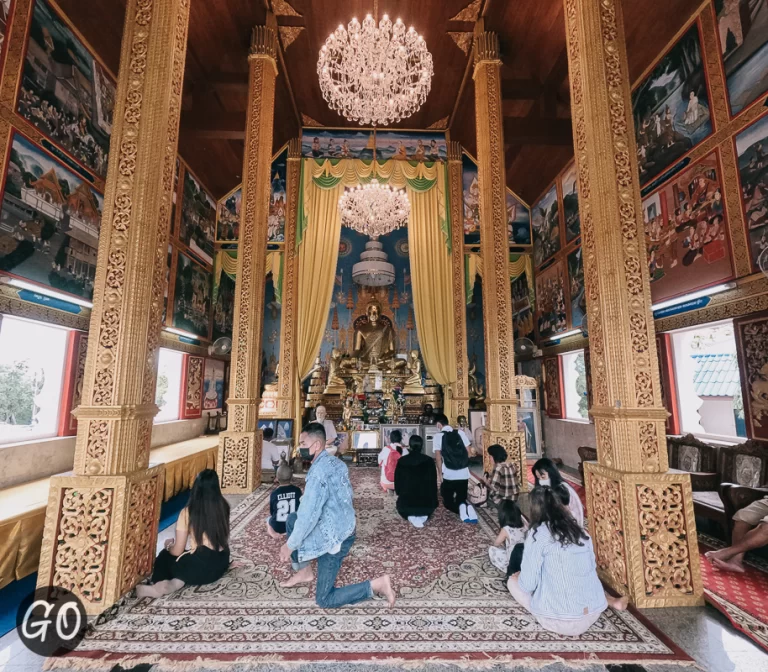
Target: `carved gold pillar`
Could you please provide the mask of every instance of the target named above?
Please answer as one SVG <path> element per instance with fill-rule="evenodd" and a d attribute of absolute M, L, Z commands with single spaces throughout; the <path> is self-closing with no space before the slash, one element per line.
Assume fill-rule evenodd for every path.
<path fill-rule="evenodd" d="M 296 404 L 295 396 L 298 384 L 296 377 L 296 316 L 298 296 L 298 252 L 296 248 L 297 219 L 301 165 L 301 138 L 295 138 L 289 141 L 287 167 L 286 190 L 286 216 L 283 273 L 283 285 L 281 315 L 281 333 L 279 363 L 280 368 L 278 386 L 279 395 L 277 399 L 277 418 L 292 418 Z"/>
<path fill-rule="evenodd" d="M 449 416 L 454 423 L 459 415 L 468 416 L 469 408 L 466 312 L 464 245 L 463 218 L 463 186 L 461 145 L 457 142 L 450 142 L 448 148 L 448 169 L 452 246 L 452 281 L 454 312 L 454 336 L 457 370 L 457 379 L 451 389 Z"/>
<path fill-rule="evenodd" d="M 575 149 L 579 183 L 579 195 L 594 405 L 590 409 L 596 428 L 598 463 L 586 463 L 586 482 L 590 527 L 601 577 L 640 607 L 693 605 L 702 603 L 702 587 L 689 474 L 668 472 L 665 426 L 666 412 L 662 403 L 648 275 L 622 12 L 619 0 L 565 0 L 566 27 Z"/>
<path fill-rule="evenodd" d="M 483 269 L 484 335 L 485 342 L 487 423 L 483 437 L 484 447 L 498 442 L 507 450 L 509 460 L 517 465 L 522 491 L 527 490 L 524 434 L 517 427 L 517 393 L 513 383 L 514 374 L 513 328 L 509 266 L 509 245 L 506 215 L 506 189 L 500 72 L 501 62 L 498 55 L 498 39 L 495 33 L 477 31 L 474 42 L 474 74 L 477 139 L 481 249 Z M 484 457 L 485 469 L 490 470 L 491 464 L 486 451 Z"/>
<path fill-rule="evenodd" d="M 230 493 L 249 493 L 261 483 L 261 433 L 257 427 L 260 390 L 260 375 L 265 287 L 265 270 L 274 112 L 275 82 L 277 74 L 276 55 L 276 29 L 270 25 L 253 27 L 249 59 L 249 85 L 243 170 L 241 216 L 237 266 L 230 386 L 228 430 L 221 435 L 217 466 L 223 491 Z M 281 365 L 280 379 L 285 378 Z"/>
<path fill-rule="evenodd" d="M 166 270 L 166 260 L 190 0 L 128 0 L 127 4 L 96 273 L 82 401 L 77 412 L 78 425 L 73 476 L 52 478 L 51 482 L 38 581 L 38 586 L 64 586 L 80 596 L 89 614 L 96 614 L 107 608 L 151 570 L 154 559 L 164 471 L 161 466 L 148 468 L 152 421 L 158 410 L 155 404 L 156 371 Z"/>

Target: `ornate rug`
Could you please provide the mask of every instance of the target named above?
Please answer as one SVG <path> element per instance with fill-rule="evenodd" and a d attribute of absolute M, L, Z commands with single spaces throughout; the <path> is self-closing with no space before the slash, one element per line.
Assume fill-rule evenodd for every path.
<path fill-rule="evenodd" d="M 161 663 L 161 669 L 199 669 L 243 663 L 362 662 L 402 667 L 437 662 L 483 667 L 506 663 L 540 665 L 558 660 L 581 664 L 615 662 L 687 664 L 691 659 L 638 613 L 607 611 L 589 631 L 579 638 L 562 637 L 543 630 L 508 594 L 502 574 L 490 564 L 487 549 L 499 528 L 487 510 L 480 510 L 479 525 L 467 525 L 441 507 L 421 531 L 414 528 L 395 513 L 395 497 L 380 490 L 378 469 L 350 468 L 358 522 L 357 540 L 341 570 L 339 586 L 390 572 L 399 601 L 392 611 L 379 599 L 332 611 L 320 610 L 313 601 L 313 587 L 281 588 L 278 583 L 289 576 L 289 567 L 278 562 L 279 541 L 270 540 L 264 529 L 270 490 L 264 486 L 245 499 L 232 513 L 232 551 L 241 566 L 231 570 L 222 580 L 210 586 L 185 588 L 175 594 L 157 600 L 128 598 L 100 620 L 75 653 L 48 663 L 48 668 L 107 669 L 119 662 L 124 667 L 142 662 Z"/>
<path fill-rule="evenodd" d="M 702 576 L 706 601 L 726 616 L 735 627 L 768 651 L 768 563 L 757 557 L 749 555 L 745 564 L 746 572 L 742 574 L 717 570 L 704 555 L 707 551 L 724 547 L 725 542 L 700 532 L 698 536 Z M 569 475 L 562 474 L 579 495 L 586 510 L 586 491 L 580 481 Z M 529 484 L 534 482 L 529 466 Z"/>

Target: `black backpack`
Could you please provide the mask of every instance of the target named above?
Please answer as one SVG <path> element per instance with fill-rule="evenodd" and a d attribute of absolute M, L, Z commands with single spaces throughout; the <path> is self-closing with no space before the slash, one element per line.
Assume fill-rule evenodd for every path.
<path fill-rule="evenodd" d="M 465 469 L 469 463 L 468 453 L 461 436 L 457 430 L 453 429 L 452 431 L 442 431 L 442 442 L 441 449 L 442 455 L 446 468 L 453 470 Z"/>

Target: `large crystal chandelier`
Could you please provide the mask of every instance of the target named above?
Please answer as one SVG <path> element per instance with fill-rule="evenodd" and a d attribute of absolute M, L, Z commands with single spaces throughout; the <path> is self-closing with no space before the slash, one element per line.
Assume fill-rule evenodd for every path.
<path fill-rule="evenodd" d="M 407 223 L 410 212 L 410 202 L 404 190 L 395 189 L 386 184 L 382 184 L 375 177 L 369 183 L 347 190 L 339 200 L 338 206 L 341 216 L 341 224 L 375 240 L 388 233 L 403 226 Z"/>
<path fill-rule="evenodd" d="M 410 116 L 422 106 L 430 90 L 433 71 L 433 60 L 424 40 L 411 26 L 408 30 L 399 18 L 394 24 L 385 14 L 377 26 L 374 18 L 369 13 L 361 25 L 355 17 L 345 30 L 342 24 L 328 37 L 320 52 L 317 68 L 321 90 L 329 106 L 351 121 L 357 121 L 361 125 L 388 125 Z"/>

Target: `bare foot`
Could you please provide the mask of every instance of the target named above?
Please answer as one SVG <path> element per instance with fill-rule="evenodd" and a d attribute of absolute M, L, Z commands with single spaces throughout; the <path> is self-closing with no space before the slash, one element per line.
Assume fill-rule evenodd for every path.
<path fill-rule="evenodd" d="M 386 598 L 390 609 L 393 608 L 396 600 L 396 596 L 391 584 L 391 579 L 389 575 L 384 575 L 371 581 L 371 586 L 374 592 Z"/>
<path fill-rule="evenodd" d="M 314 579 L 314 575 L 310 565 L 293 574 L 294 575 L 286 581 L 280 583 L 280 587 L 286 588 L 291 587 L 305 583 L 310 583 Z"/>
<path fill-rule="evenodd" d="M 611 608 L 617 611 L 625 611 L 628 607 L 628 596 L 623 596 L 615 597 L 606 594 L 606 598 L 608 603 Z"/>
<path fill-rule="evenodd" d="M 726 562 L 730 559 L 728 551 L 730 551 L 728 547 L 722 549 L 716 550 L 712 550 L 705 553 L 705 557 L 709 559 L 714 561 L 715 559 Z"/>
<path fill-rule="evenodd" d="M 725 571 L 729 571 L 737 573 L 744 573 L 745 571 L 743 565 L 734 561 L 728 561 L 722 560 L 716 557 L 712 557 L 714 558 L 710 558 L 714 567 L 721 570 Z"/>
<path fill-rule="evenodd" d="M 270 526 L 269 521 L 267 521 L 266 526 L 268 534 L 271 538 L 276 539 L 282 539 L 284 535 L 281 535 L 278 533 Z"/>
<path fill-rule="evenodd" d="M 136 586 L 136 594 L 138 598 L 142 598 L 149 597 L 155 598 L 160 596 L 155 586 L 151 584 L 141 584 Z"/>

